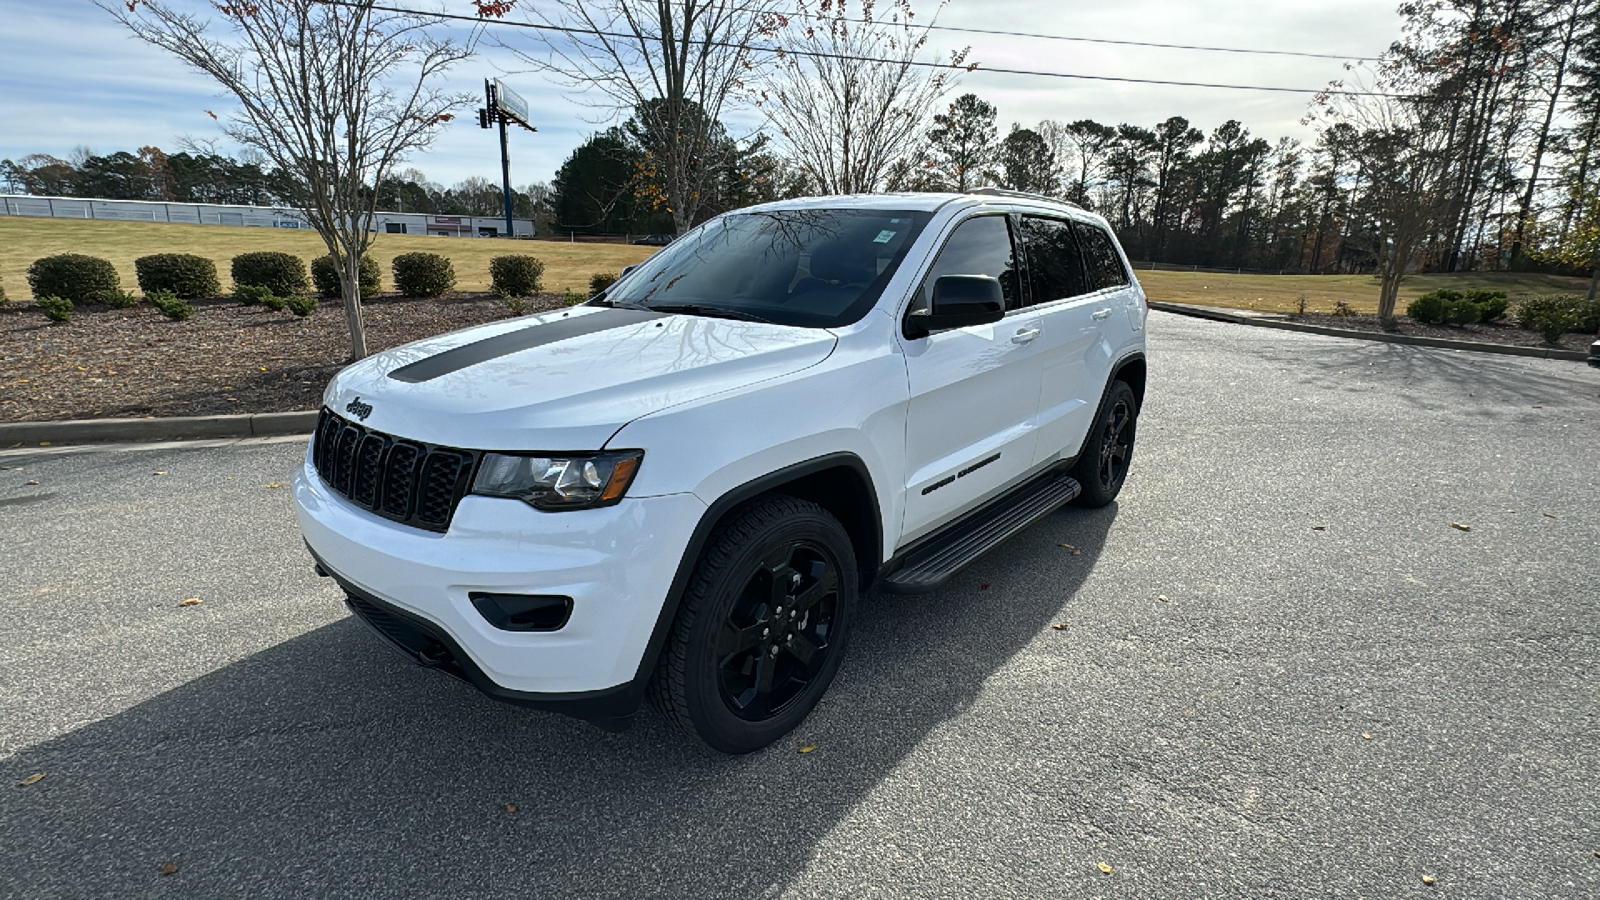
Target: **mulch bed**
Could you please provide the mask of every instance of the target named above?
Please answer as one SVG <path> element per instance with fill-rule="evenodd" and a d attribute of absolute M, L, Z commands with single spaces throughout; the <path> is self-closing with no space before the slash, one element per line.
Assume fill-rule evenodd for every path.
<path fill-rule="evenodd" d="M 1434 325 L 1421 323 L 1405 316 L 1396 316 L 1389 332 L 1404 335 L 1516 346 L 1544 348 L 1552 347 L 1537 332 L 1521 329 L 1506 321 L 1465 325 Z M 1384 332 L 1376 315 L 1361 315 L 1341 316 L 1330 314 L 1289 314 L 1290 321 L 1325 327 L 1355 331 Z M 1595 338 L 1591 335 L 1567 334 L 1556 347 L 1569 350 L 1586 350 Z"/>
<path fill-rule="evenodd" d="M 329 379 L 344 366 L 350 346 L 342 303 L 328 300 L 306 318 L 222 299 L 195 301 L 192 318 L 171 322 L 149 305 L 126 309 L 79 307 L 69 324 L 52 324 L 35 303 L 14 303 L 0 313 L 0 422 L 257 413 L 316 409 Z M 363 306 L 368 350 L 374 353 L 409 341 L 513 316 L 505 301 L 490 293 L 463 293 L 440 299 L 373 298 Z M 564 294 L 546 294 L 530 299 L 530 312 L 562 306 Z"/>

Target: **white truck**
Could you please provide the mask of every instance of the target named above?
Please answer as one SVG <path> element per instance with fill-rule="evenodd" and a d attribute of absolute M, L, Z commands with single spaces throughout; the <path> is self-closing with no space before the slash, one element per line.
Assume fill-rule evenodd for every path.
<path fill-rule="evenodd" d="M 858 598 L 871 589 L 931 590 L 990 548 L 1066 503 L 1109 504 L 1125 482 L 1146 382 L 1145 297 L 1106 221 L 1067 203 L 987 189 L 964 195 L 915 194 L 812 198 L 758 206 L 723 215 L 680 237 L 584 305 L 467 329 L 382 352 L 343 370 L 326 389 L 321 419 L 293 487 L 301 529 L 319 572 L 338 580 L 353 611 L 417 662 L 457 675 L 497 699 L 570 714 L 610 728 L 626 727 L 646 696 L 688 731 L 724 753 L 755 751 L 795 728 L 824 694 L 844 655 Z"/>

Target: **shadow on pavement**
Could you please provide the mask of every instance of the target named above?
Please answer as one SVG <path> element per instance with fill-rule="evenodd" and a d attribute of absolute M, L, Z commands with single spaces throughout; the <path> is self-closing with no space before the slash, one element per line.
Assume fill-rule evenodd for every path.
<path fill-rule="evenodd" d="M 1098 559 L 1117 509 L 1061 511 L 990 554 L 938 593 L 918 597 L 874 596 L 864 602 L 849 659 L 829 696 L 796 734 L 763 752 L 739 758 L 714 754 L 676 733 L 647 708 L 635 729 L 617 736 L 575 721 L 493 703 L 447 677 L 409 665 L 360 623 L 349 617 L 295 638 L 57 739 L 24 749 L 6 763 L 6 774 L 48 771 L 45 781 L 12 791 L 0 807 L 0 833 L 6 834 L 0 885 L 27 896 L 301 896 L 765 896 L 778 893 L 804 871 L 815 849 L 933 729 L 972 706 L 988 679 L 1070 605 Z M 1056 547 L 1062 540 L 1082 549 L 1078 557 Z M 181 867 L 172 876 L 158 874 L 168 861 Z"/>

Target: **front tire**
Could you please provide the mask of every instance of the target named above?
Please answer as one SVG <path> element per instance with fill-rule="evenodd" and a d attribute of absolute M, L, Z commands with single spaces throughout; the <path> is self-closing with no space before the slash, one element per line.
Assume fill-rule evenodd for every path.
<path fill-rule="evenodd" d="M 1112 383 L 1073 471 L 1073 475 L 1083 488 L 1077 502 L 1084 506 L 1098 508 L 1110 504 L 1118 495 L 1125 481 L 1133 453 L 1138 413 L 1137 399 L 1128 383 L 1119 380 Z"/>
<path fill-rule="evenodd" d="M 848 535 L 835 517 L 818 505 L 787 496 L 771 496 L 738 510 L 713 533 L 690 581 L 656 674 L 653 696 L 665 715 L 713 748 L 726 753 L 747 753 L 766 746 L 794 729 L 815 706 L 835 676 L 844 653 L 858 595 L 857 565 Z"/>

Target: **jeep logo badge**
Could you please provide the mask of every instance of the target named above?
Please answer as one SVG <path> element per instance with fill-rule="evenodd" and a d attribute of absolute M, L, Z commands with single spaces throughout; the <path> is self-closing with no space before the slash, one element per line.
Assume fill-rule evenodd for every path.
<path fill-rule="evenodd" d="M 352 414 L 360 420 L 364 422 L 373 411 L 372 405 L 367 403 L 362 402 L 358 395 L 345 408 L 347 412 Z"/>

